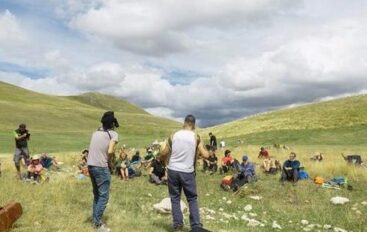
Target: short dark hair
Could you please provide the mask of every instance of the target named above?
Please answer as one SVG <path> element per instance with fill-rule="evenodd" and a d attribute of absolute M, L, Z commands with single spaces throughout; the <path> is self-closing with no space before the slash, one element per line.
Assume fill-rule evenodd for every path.
<path fill-rule="evenodd" d="M 209 132 L 209 136 L 213 135 L 212 134 L 212 132 Z"/>
<path fill-rule="evenodd" d="M 19 128 L 25 129 L 26 128 L 26 124 L 25 123 L 21 123 L 19 126 Z"/>
<path fill-rule="evenodd" d="M 104 130 L 113 129 L 114 127 L 118 128 L 119 126 L 119 124 L 117 120 L 114 115 L 114 112 L 112 111 L 108 111 L 104 113 L 101 119 L 101 122 Z"/>
<path fill-rule="evenodd" d="M 195 125 L 196 121 L 195 117 L 191 114 L 190 114 L 185 117 L 184 122 L 188 124 Z"/>
<path fill-rule="evenodd" d="M 225 155 L 227 155 L 231 153 L 231 151 L 229 150 L 225 150 Z"/>

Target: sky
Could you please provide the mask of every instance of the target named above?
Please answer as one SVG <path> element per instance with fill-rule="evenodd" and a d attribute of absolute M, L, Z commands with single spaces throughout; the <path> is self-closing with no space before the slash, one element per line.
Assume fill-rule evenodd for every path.
<path fill-rule="evenodd" d="M 276 109 L 345 96 L 367 93 L 367 1 L 361 0 L 350 1 L 330 0 L 177 0 L 31 0 L 0 0 L 0 80 L 35 91 L 55 95 L 74 95 L 94 91 L 121 97 L 142 107 L 152 114 L 180 120 L 188 114 L 194 114 L 201 126 L 209 126 Z"/>

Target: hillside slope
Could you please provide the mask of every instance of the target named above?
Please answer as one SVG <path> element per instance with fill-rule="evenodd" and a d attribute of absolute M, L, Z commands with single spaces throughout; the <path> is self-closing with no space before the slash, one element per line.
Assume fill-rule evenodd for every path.
<path fill-rule="evenodd" d="M 121 137 L 121 142 L 133 146 L 143 146 L 153 140 L 168 136 L 174 130 L 178 128 L 180 124 L 174 121 L 158 117 L 153 116 L 138 107 L 124 101 L 120 101 L 116 98 L 100 94 L 89 94 L 80 96 L 66 97 L 51 96 L 33 92 L 0 81 L 0 152 L 8 152 L 13 150 L 14 143 L 11 133 L 21 122 L 25 122 L 28 126 L 32 135 L 30 145 L 34 152 L 45 151 L 74 150 L 80 150 L 88 145 L 91 133 L 100 125 L 99 121 L 103 112 L 107 109 L 115 111 L 121 126 L 119 130 Z M 103 105 L 104 100 L 108 100 L 108 104 Z M 93 99 L 93 101 L 88 101 L 88 99 Z"/>
<path fill-rule="evenodd" d="M 349 144 L 353 145 L 364 144 L 367 142 L 367 94 L 329 101 L 312 104 L 270 112 L 219 125 L 204 130 L 207 132 L 212 131 L 220 138 L 226 139 L 231 141 L 243 140 L 247 143 L 254 144 L 270 144 L 275 143 L 298 144 L 330 144 L 334 145 L 341 144 L 345 145 Z"/>
<path fill-rule="evenodd" d="M 106 110 L 114 109 L 115 111 L 132 113 L 141 114 L 149 114 L 141 108 L 130 103 L 126 101 L 113 96 L 103 94 L 94 92 L 88 92 L 90 93 L 85 93 L 81 95 L 75 96 L 67 96 L 66 98 L 80 102 L 89 105 Z"/>

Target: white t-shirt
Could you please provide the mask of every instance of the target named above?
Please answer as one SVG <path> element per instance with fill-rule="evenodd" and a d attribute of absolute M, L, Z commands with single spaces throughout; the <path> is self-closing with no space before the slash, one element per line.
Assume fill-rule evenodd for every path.
<path fill-rule="evenodd" d="M 172 151 L 168 166 L 168 169 L 181 172 L 190 173 L 194 172 L 194 166 L 196 150 L 197 144 L 196 137 L 194 132 L 189 130 L 180 130 L 173 135 L 172 140 Z"/>
<path fill-rule="evenodd" d="M 91 166 L 102 167 L 108 167 L 108 150 L 110 141 L 112 140 L 117 142 L 118 140 L 118 133 L 112 130 L 108 130 L 108 133 L 106 131 L 102 130 L 98 130 L 93 133 L 90 144 L 88 158 L 87 164 Z M 111 140 L 110 138 L 108 134 L 109 133 L 111 136 Z"/>

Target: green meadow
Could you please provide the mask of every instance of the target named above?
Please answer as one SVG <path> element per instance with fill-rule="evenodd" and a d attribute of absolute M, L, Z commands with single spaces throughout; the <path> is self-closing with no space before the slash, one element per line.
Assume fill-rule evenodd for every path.
<path fill-rule="evenodd" d="M 367 169 L 348 165 L 339 154 L 360 154 L 366 159 L 367 96 L 358 96 L 271 112 L 208 128 L 202 128 L 197 131 L 207 140 L 207 132 L 212 131 L 220 141 L 226 141 L 226 148 L 231 150 L 236 158 L 240 158 L 243 154 L 249 154 L 251 161 L 255 163 L 259 181 L 241 189 L 237 194 L 221 190 L 219 186 L 223 176 L 218 173 L 211 175 L 201 172 L 201 168 L 198 164 L 197 182 L 201 215 L 204 226 L 212 231 L 223 232 L 266 231 L 367 231 Z M 0 206 L 14 200 L 21 202 L 24 212 L 21 218 L 17 221 L 12 230 L 16 232 L 41 231 L 93 231 L 91 225 L 92 189 L 89 179 L 78 180 L 76 166 L 81 150 L 88 146 L 91 133 L 99 126 L 99 119 L 105 110 L 114 110 L 119 120 L 121 127 L 118 131 L 121 141 L 119 145 L 126 144 L 129 149 L 137 148 L 144 154 L 144 147 L 155 140 L 162 140 L 179 128 L 181 124 L 170 120 L 153 116 L 138 107 L 127 102 L 110 96 L 93 93 L 70 97 L 63 97 L 43 95 L 6 84 L 0 82 L 0 157 L 3 172 L 0 178 Z M 148 183 L 147 170 L 143 170 L 143 175 L 125 182 L 113 176 L 109 204 L 105 213 L 105 221 L 115 232 L 172 231 L 170 215 L 161 215 L 153 210 L 153 205 L 168 196 L 167 186 L 156 186 Z M 14 146 L 12 132 L 21 121 L 27 123 L 31 134 L 30 149 L 33 154 L 48 152 L 56 156 L 58 161 L 62 161 L 61 171 L 47 173 L 50 177 L 49 183 L 36 185 L 16 180 L 12 157 Z M 327 180 L 340 175 L 347 176 L 352 189 L 326 189 L 314 184 L 312 180 L 299 181 L 296 185 L 279 183 L 279 175 L 265 175 L 260 168 L 261 160 L 257 159 L 258 150 L 262 145 L 271 147 L 268 152 L 277 159 L 283 161 L 288 157 L 289 152 L 294 151 L 311 178 L 319 175 Z M 343 205 L 332 205 L 330 199 L 336 196 L 346 197 L 351 201 Z M 319 164 L 308 159 L 317 152 L 324 152 L 325 160 Z M 275 143 L 284 144 L 290 149 L 274 149 L 271 145 Z M 185 212 L 185 231 L 189 231 L 188 212 Z M 257 226 L 250 226 L 248 219 L 259 222 Z M 217 157 L 222 158 L 224 150 L 218 150 Z M 282 229 L 272 228 L 275 221 Z M 253 208 L 249 211 L 244 210 L 249 204 Z M 257 200 L 253 199 L 254 195 L 262 199 Z"/>

